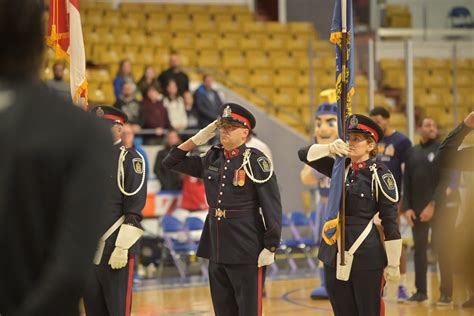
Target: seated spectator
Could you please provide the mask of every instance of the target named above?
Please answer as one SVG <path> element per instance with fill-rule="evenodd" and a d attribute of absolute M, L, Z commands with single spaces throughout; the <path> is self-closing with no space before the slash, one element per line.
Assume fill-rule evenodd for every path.
<path fill-rule="evenodd" d="M 164 106 L 167 110 L 169 119 L 172 127 L 177 131 L 181 131 L 187 128 L 187 115 L 186 111 L 183 97 L 178 95 L 178 89 L 175 80 L 170 80 L 166 88 L 167 94 L 163 101 Z"/>
<path fill-rule="evenodd" d="M 185 92 L 183 97 L 184 99 L 185 107 L 187 115 L 187 122 L 188 120 L 187 128 L 190 129 L 197 129 L 199 128 L 198 121 L 198 116 L 195 106 L 194 108 L 193 95 L 188 91 L 186 92 Z"/>
<path fill-rule="evenodd" d="M 130 82 L 124 82 L 121 89 L 121 93 L 119 97 L 114 106 L 118 108 L 124 112 L 128 117 L 128 123 L 131 124 L 133 130 L 136 132 L 140 130 L 144 123 L 144 119 L 143 108 L 141 104 L 135 99 L 135 84 Z"/>
<path fill-rule="evenodd" d="M 203 128 L 212 122 L 218 117 L 219 113 L 219 109 L 222 103 L 217 91 L 212 88 L 212 85 L 214 81 L 212 76 L 205 74 L 203 77 L 203 83 L 196 91 L 194 95 L 194 106 L 196 110 L 198 117 L 199 124 L 199 128 Z"/>
<path fill-rule="evenodd" d="M 182 175 L 165 167 L 162 163 L 163 159 L 167 156 L 172 147 L 179 145 L 182 142 L 178 134 L 175 130 L 170 130 L 166 137 L 166 143 L 164 148 L 157 153 L 156 159 L 154 167 L 154 172 L 161 185 L 161 191 L 179 191 L 182 189 L 183 179 Z"/>
<path fill-rule="evenodd" d="M 145 98 L 147 94 L 147 88 L 154 83 L 155 79 L 155 72 L 153 67 L 149 65 L 148 65 L 146 66 L 145 66 L 143 74 L 141 78 L 137 83 L 137 87 L 143 98 Z"/>
<path fill-rule="evenodd" d="M 53 66 L 53 74 L 54 76 L 52 80 L 49 80 L 44 83 L 52 90 L 62 97 L 66 98 L 67 100 L 71 100 L 71 96 L 70 85 L 66 82 L 63 80 L 64 68 L 64 63 L 60 62 L 55 62 Z"/>
<path fill-rule="evenodd" d="M 177 53 L 173 52 L 170 57 L 170 68 L 163 72 L 157 77 L 161 87 L 164 89 L 167 87 L 170 80 L 174 80 L 176 82 L 178 90 L 178 95 L 183 97 L 184 92 L 189 90 L 189 79 L 186 73 L 181 70 L 179 57 Z M 165 91 L 165 95 L 167 95 L 167 91 Z"/>
<path fill-rule="evenodd" d="M 167 111 L 163 104 L 163 96 L 158 90 L 157 84 L 153 84 L 148 86 L 142 102 L 144 115 L 144 128 L 149 129 L 155 129 L 155 135 L 159 137 L 149 136 L 144 137 L 144 140 L 147 145 L 151 145 L 161 143 L 161 137 L 164 133 L 164 129 L 171 129 L 171 124 L 168 115 Z"/>
<path fill-rule="evenodd" d="M 130 60 L 126 59 L 125 59 L 120 62 L 120 64 L 119 69 L 113 83 L 115 96 L 118 99 L 120 95 L 122 86 L 124 82 L 129 82 L 134 84 L 135 86 L 135 82 L 132 75 L 132 68 Z M 133 87 L 134 89 L 135 91 L 135 87 Z"/>
<path fill-rule="evenodd" d="M 143 147 L 140 146 L 139 141 L 136 140 L 134 131 L 129 123 L 123 125 L 121 137 L 123 145 L 128 149 L 128 148 L 132 148 L 134 149 L 143 156 L 145 163 L 145 171 L 146 177 L 148 180 L 149 170 L 149 161 L 146 153 Z"/>

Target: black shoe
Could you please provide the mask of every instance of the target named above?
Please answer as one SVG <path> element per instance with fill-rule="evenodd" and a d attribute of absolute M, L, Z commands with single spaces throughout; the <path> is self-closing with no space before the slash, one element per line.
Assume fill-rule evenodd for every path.
<path fill-rule="evenodd" d="M 467 301 L 462 304 L 462 308 L 473 308 L 474 306 L 474 296 L 471 296 Z"/>
<path fill-rule="evenodd" d="M 404 302 L 411 303 L 421 303 L 427 300 L 428 298 L 426 294 L 419 292 L 417 292 L 414 294 Z"/>
<path fill-rule="evenodd" d="M 438 306 L 449 306 L 453 305 L 452 298 L 451 296 L 448 296 L 442 293 L 437 303 L 435 304 Z"/>

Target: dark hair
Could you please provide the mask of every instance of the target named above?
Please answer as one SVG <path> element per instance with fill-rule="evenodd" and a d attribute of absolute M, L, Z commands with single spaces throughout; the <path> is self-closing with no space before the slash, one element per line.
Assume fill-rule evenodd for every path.
<path fill-rule="evenodd" d="M 388 119 L 390 118 L 390 114 L 388 110 L 383 107 L 377 106 L 379 107 L 375 107 L 370 111 L 369 115 L 371 116 L 375 116 L 379 115 L 383 117 L 384 119 Z"/>
<path fill-rule="evenodd" d="M 45 37 L 43 19 L 44 9 L 44 0 L 0 0 L 0 37 L 3 43 L 0 53 L 0 77 L 6 77 L 12 79 L 37 79 L 39 76 L 39 71 L 41 67 L 44 56 Z"/>
<path fill-rule="evenodd" d="M 127 62 L 131 64 L 131 61 L 128 59 L 124 59 L 120 61 L 119 66 L 117 73 L 117 76 L 122 76 L 124 75 L 122 71 L 123 65 Z"/>
<path fill-rule="evenodd" d="M 209 76 L 212 76 L 208 73 L 205 73 L 202 78 L 203 83 Z"/>
<path fill-rule="evenodd" d="M 373 143 L 375 143 L 375 146 L 373 150 L 369 152 L 370 159 L 371 158 L 375 158 L 378 152 L 378 148 L 377 143 L 374 138 L 375 137 L 370 136 L 366 134 L 362 134 L 367 141 L 368 144 Z"/>
<path fill-rule="evenodd" d="M 436 119 L 435 121 L 432 117 L 428 116 L 423 116 L 425 117 L 419 117 L 417 121 L 416 120 L 416 125 L 417 127 L 421 127 L 423 124 L 424 120 L 429 119 L 429 120 L 433 120 L 436 124 Z"/>

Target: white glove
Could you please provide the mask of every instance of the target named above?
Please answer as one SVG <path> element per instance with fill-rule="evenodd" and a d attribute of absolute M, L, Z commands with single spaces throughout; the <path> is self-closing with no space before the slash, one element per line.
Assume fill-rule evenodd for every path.
<path fill-rule="evenodd" d="M 349 152 L 349 148 L 348 144 L 341 139 L 336 139 L 336 140 L 329 144 L 329 150 L 332 155 L 337 155 L 340 157 L 346 156 Z"/>
<path fill-rule="evenodd" d="M 274 262 L 274 258 L 275 254 L 267 249 L 265 247 L 260 253 L 258 259 L 258 267 L 266 266 L 271 264 Z"/>
<path fill-rule="evenodd" d="M 398 239 L 396 240 L 384 241 L 388 262 L 387 267 L 385 267 L 384 272 L 384 276 L 387 281 L 393 280 L 394 281 L 398 280 L 400 276 L 400 272 L 399 267 L 400 260 L 402 248 L 402 239 Z"/>
<path fill-rule="evenodd" d="M 135 244 L 138 239 L 143 235 L 144 231 L 141 229 L 131 225 L 122 224 L 119 231 L 115 244 L 115 248 L 112 253 L 108 263 L 113 269 L 120 269 L 126 266 L 128 261 L 128 249 Z"/>
<path fill-rule="evenodd" d="M 214 132 L 217 127 L 217 120 L 214 121 L 207 126 L 199 131 L 197 134 L 192 137 L 191 138 L 192 142 L 197 146 L 202 145 L 206 143 L 212 138 L 216 135 L 215 134 Z"/>
<path fill-rule="evenodd" d="M 314 161 L 327 156 L 331 155 L 336 155 L 343 156 L 347 155 L 349 151 L 348 146 L 345 142 L 340 139 L 338 139 L 329 144 L 316 144 L 312 145 L 308 151 L 307 158 L 308 162 Z"/>

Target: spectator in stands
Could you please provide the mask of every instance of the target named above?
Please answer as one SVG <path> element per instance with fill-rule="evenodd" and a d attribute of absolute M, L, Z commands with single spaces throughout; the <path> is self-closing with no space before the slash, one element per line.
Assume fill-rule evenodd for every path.
<path fill-rule="evenodd" d="M 427 270 L 428 264 L 427 253 L 429 232 L 435 212 L 441 212 L 443 208 L 444 198 L 447 187 L 446 182 L 441 180 L 446 179 L 440 170 L 435 160 L 435 156 L 439 146 L 437 141 L 438 133 L 437 125 L 433 119 L 429 118 L 425 118 L 418 121 L 418 131 L 421 137 L 420 144 L 410 148 L 407 154 L 405 164 L 405 170 L 403 178 L 404 194 L 404 215 L 411 226 L 413 235 L 415 254 L 414 260 L 415 266 L 415 280 L 416 292 L 406 301 L 410 303 L 420 303 L 427 300 Z M 450 227 L 446 227 L 446 231 L 450 231 Z"/>
<path fill-rule="evenodd" d="M 128 117 L 128 122 L 132 127 L 135 133 L 140 130 L 144 123 L 144 119 L 143 108 L 141 104 L 136 100 L 135 95 L 135 84 L 131 82 L 123 82 L 120 95 L 114 106 L 118 108 L 124 112 Z"/>
<path fill-rule="evenodd" d="M 167 155 L 170 152 L 171 148 L 176 146 L 182 142 L 176 130 L 169 130 L 169 131 L 166 137 L 166 143 L 164 149 L 160 150 L 157 154 L 154 167 L 154 172 L 161 185 L 161 191 L 178 191 L 182 189 L 183 179 L 182 175 L 166 167 L 162 164 L 163 160 Z"/>
<path fill-rule="evenodd" d="M 112 139 L 109 131 L 96 120 L 72 104 L 70 96 L 67 100 L 52 93 L 40 82 L 39 74 L 43 61 L 45 46 L 44 21 L 45 1 L 31 0 L 0 0 L 0 36 L 4 42 L 0 50 L 0 147 L 3 153 L 0 158 L 0 245 L 2 252 L 0 263 L 0 315 L 58 315 L 79 316 L 79 301 L 82 294 L 100 233 L 100 228 L 105 220 L 102 215 L 107 193 L 106 187 L 109 182 L 106 172 L 112 161 Z"/>
<path fill-rule="evenodd" d="M 142 102 L 144 114 L 144 129 L 154 129 L 157 137 L 153 136 L 146 136 L 144 139 L 145 143 L 149 145 L 161 143 L 161 138 L 164 134 L 164 130 L 171 128 L 171 124 L 168 115 L 167 111 L 163 104 L 163 97 L 159 90 L 156 83 L 155 84 L 149 85 L 146 90 L 146 93 Z"/>
<path fill-rule="evenodd" d="M 59 95 L 69 100 L 71 99 L 71 96 L 70 85 L 63 80 L 64 68 L 64 63 L 62 62 L 55 62 L 53 66 L 53 79 L 51 80 L 46 81 L 45 84 L 53 91 Z"/>
<path fill-rule="evenodd" d="M 160 86 L 164 89 L 167 87 L 170 80 L 174 80 L 176 82 L 178 90 L 178 95 L 183 97 L 184 92 L 189 90 L 189 79 L 186 73 L 181 70 L 180 63 L 179 55 L 175 52 L 173 52 L 170 57 L 170 68 L 163 72 L 158 76 L 158 80 L 160 84 Z M 166 96 L 168 91 L 165 91 Z"/>
<path fill-rule="evenodd" d="M 199 128 L 198 121 L 198 114 L 196 109 L 194 106 L 194 102 L 193 95 L 188 91 L 186 92 L 185 92 L 183 97 L 184 99 L 185 107 L 187 115 L 187 122 L 188 120 L 187 128 L 192 129 L 197 129 Z"/>
<path fill-rule="evenodd" d="M 128 149 L 130 148 L 134 149 L 143 156 L 145 163 L 145 167 L 146 179 L 149 179 L 148 174 L 149 176 L 149 161 L 146 152 L 143 147 L 139 144 L 140 142 L 136 140 L 135 135 L 135 134 L 131 125 L 127 123 L 123 125 L 121 137 L 123 145 Z"/>
<path fill-rule="evenodd" d="M 115 96 L 118 99 L 121 93 L 123 84 L 124 82 L 133 83 L 133 88 L 135 91 L 135 82 L 132 75 L 132 66 L 130 60 L 126 59 L 125 59 L 120 62 L 119 69 L 113 83 Z"/>
<path fill-rule="evenodd" d="M 167 93 L 163 101 L 163 103 L 168 112 L 168 115 L 172 128 L 178 131 L 181 131 L 187 128 L 187 115 L 183 97 L 178 94 L 178 90 L 176 82 L 173 80 L 169 80 L 166 89 Z"/>
<path fill-rule="evenodd" d="M 144 68 L 143 74 L 141 78 L 137 83 L 137 87 L 143 98 L 147 97 L 147 88 L 154 83 L 155 79 L 155 71 L 153 67 L 154 66 L 148 65 Z"/>
<path fill-rule="evenodd" d="M 214 82 L 213 77 L 206 73 L 203 77 L 203 84 L 195 91 L 194 96 L 194 106 L 198 114 L 199 128 L 203 128 L 215 120 L 218 116 L 220 107 L 222 104 L 222 102 L 217 91 L 212 88 L 213 82 Z"/>
<path fill-rule="evenodd" d="M 384 137 L 378 144 L 377 155 L 376 160 L 387 166 L 394 176 L 400 196 L 398 211 L 399 209 L 398 223 L 400 220 L 400 215 L 402 215 L 403 202 L 402 189 L 402 172 L 408 150 L 412 146 L 411 142 L 407 137 L 390 126 L 390 114 L 384 107 L 376 107 L 370 111 L 370 117 L 383 129 Z M 403 301 L 409 298 L 406 287 L 406 270 L 407 261 L 405 248 L 402 248 L 402 252 L 400 266 L 400 272 L 401 276 L 398 288 L 398 301 Z"/>

